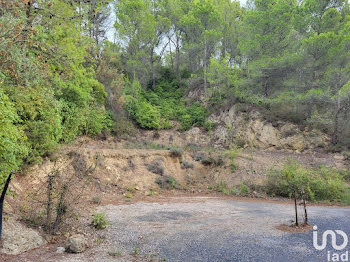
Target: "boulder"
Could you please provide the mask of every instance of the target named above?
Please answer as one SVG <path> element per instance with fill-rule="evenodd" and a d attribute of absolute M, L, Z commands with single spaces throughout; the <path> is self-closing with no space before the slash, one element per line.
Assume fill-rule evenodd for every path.
<path fill-rule="evenodd" d="M 65 244 L 65 248 L 67 252 L 76 253 L 80 253 L 85 251 L 87 247 L 87 241 L 84 235 L 78 234 L 76 235 L 74 235 L 68 238 Z"/>
<path fill-rule="evenodd" d="M 41 235 L 36 231 L 32 229 L 27 227 L 18 221 L 14 218 L 9 217 L 4 217 L 3 232 L 2 241 L 3 239 L 3 245 L 0 249 L 0 253 L 4 253 L 9 254 L 16 255 L 32 249 L 37 248 L 47 243 Z"/>
<path fill-rule="evenodd" d="M 60 253 L 58 254 L 63 253 L 65 252 L 65 248 L 63 247 L 57 247 L 56 253 Z"/>

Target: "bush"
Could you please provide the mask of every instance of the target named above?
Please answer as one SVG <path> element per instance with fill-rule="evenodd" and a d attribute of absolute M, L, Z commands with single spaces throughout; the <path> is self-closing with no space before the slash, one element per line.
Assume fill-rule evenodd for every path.
<path fill-rule="evenodd" d="M 207 111 L 206 110 L 200 103 L 197 102 L 193 104 L 187 109 L 188 114 L 190 115 L 192 124 L 198 126 L 203 126 L 204 123 L 207 115 Z"/>
<path fill-rule="evenodd" d="M 215 124 L 214 122 L 209 120 L 210 121 L 206 121 L 203 126 L 204 126 L 205 130 L 209 132 L 213 130 L 215 128 Z"/>
<path fill-rule="evenodd" d="M 216 189 L 217 191 L 222 193 L 226 195 L 228 195 L 232 194 L 232 189 L 228 187 L 226 182 L 222 181 L 218 181 L 220 182 L 218 183 Z"/>
<path fill-rule="evenodd" d="M 42 156 L 54 151 L 58 143 L 62 137 L 62 118 L 60 114 L 60 103 L 56 101 L 51 91 L 41 87 L 9 87 L 5 89 L 14 102 L 16 107 L 18 116 L 20 117 L 23 128 L 28 139 L 27 142 L 30 149 L 29 154 L 25 161 L 28 163 L 32 163 L 37 161 Z"/>
<path fill-rule="evenodd" d="M 230 167 L 232 172 L 235 172 L 238 168 L 237 163 L 236 165 L 235 159 L 239 154 L 240 151 L 236 149 L 230 149 L 225 152 L 225 155 L 229 158 L 230 162 Z"/>
<path fill-rule="evenodd" d="M 180 130 L 189 130 L 193 125 L 200 126 L 204 125 L 205 119 L 207 115 L 206 109 L 198 102 L 188 106 L 185 105 L 184 92 L 184 88 L 179 88 L 177 81 L 168 74 L 164 74 L 161 72 L 162 77 L 157 80 L 157 84 L 155 90 L 151 89 L 151 84 L 148 89 L 142 90 L 139 82 L 135 81 L 124 86 L 123 94 L 124 108 L 129 114 L 138 124 L 141 128 L 150 129 L 167 129 L 172 127 L 170 120 L 178 121 L 181 125 Z M 210 128 L 210 122 L 208 127 Z"/>
<path fill-rule="evenodd" d="M 141 128 L 150 129 L 160 129 L 161 127 L 161 118 L 160 113 L 156 107 L 145 101 L 142 101 L 136 106 L 135 119 Z"/>
<path fill-rule="evenodd" d="M 161 187 L 159 188 L 168 189 L 172 189 L 177 187 L 178 183 L 176 179 L 174 177 L 170 176 L 161 176 L 163 177 L 158 177 L 155 182 Z"/>
<path fill-rule="evenodd" d="M 101 213 L 95 213 L 94 215 L 93 213 L 92 224 L 95 228 L 100 230 L 101 229 L 105 229 L 108 224 L 108 222 L 105 216 L 105 214 Z"/>
<path fill-rule="evenodd" d="M 201 162 L 203 165 L 208 166 L 220 166 L 224 165 L 225 162 L 224 161 L 221 155 L 213 155 L 215 156 L 210 156 L 206 158 L 204 158 Z"/>
<path fill-rule="evenodd" d="M 161 160 L 156 160 L 148 164 L 147 165 L 147 170 L 155 174 L 162 175 L 164 174 L 164 168 L 163 164 Z"/>
<path fill-rule="evenodd" d="M 266 188 L 266 192 L 271 195 L 286 197 L 290 197 L 294 190 L 294 188 L 301 188 L 306 191 L 306 193 L 311 201 L 340 201 L 346 197 L 347 186 L 344 179 L 339 172 L 333 169 L 325 167 L 321 167 L 317 169 L 306 169 L 301 167 L 294 163 L 290 163 L 284 166 L 283 170 L 271 170 L 268 177 Z"/>
<path fill-rule="evenodd" d="M 184 169 L 193 169 L 194 168 L 194 164 L 186 161 L 185 161 L 181 163 L 181 168 Z"/>
<path fill-rule="evenodd" d="M 92 107 L 88 112 L 86 118 L 86 125 L 85 125 L 83 133 L 90 136 L 95 136 L 101 133 L 103 130 L 108 129 L 109 125 L 114 122 L 110 118 L 110 117 L 106 111 L 100 108 L 96 107 Z"/>
<path fill-rule="evenodd" d="M 204 152 L 196 152 L 191 155 L 194 161 L 200 162 L 204 160 L 205 158 L 206 160 L 206 153 Z"/>
<path fill-rule="evenodd" d="M 249 195 L 251 190 L 250 189 L 246 184 L 242 182 L 240 185 L 239 190 L 239 194 L 243 196 L 245 196 Z"/>
<path fill-rule="evenodd" d="M 183 152 L 182 149 L 178 148 L 174 148 L 170 150 L 170 155 L 171 157 L 178 158 L 182 157 Z"/>
<path fill-rule="evenodd" d="M 187 114 L 185 114 L 181 116 L 180 121 L 181 124 L 180 129 L 184 131 L 189 130 L 192 126 L 192 120 L 191 115 Z"/>
<path fill-rule="evenodd" d="M 16 125 L 20 120 L 16 112 L 16 108 L 14 106 L 10 101 L 7 95 L 6 96 L 0 88 L 0 147 L 1 151 L 0 164 L 0 186 L 2 185 L 6 178 L 9 174 L 11 170 L 17 170 L 21 164 L 23 158 L 28 154 L 28 149 L 26 143 L 26 137 L 22 129 Z"/>

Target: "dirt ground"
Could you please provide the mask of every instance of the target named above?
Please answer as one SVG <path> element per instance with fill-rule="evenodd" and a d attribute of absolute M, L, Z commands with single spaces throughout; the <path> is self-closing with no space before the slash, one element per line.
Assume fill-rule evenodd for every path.
<path fill-rule="evenodd" d="M 96 262 L 107 261 L 208 261 L 321 261 L 326 259 L 326 252 L 317 252 L 312 245 L 312 233 L 310 228 L 304 232 L 288 232 L 278 229 L 278 224 L 288 224 L 294 215 L 293 204 L 275 201 L 253 200 L 246 201 L 227 197 L 213 197 L 209 196 L 187 197 L 180 197 L 164 197 L 159 200 L 135 202 L 126 204 L 111 204 L 98 207 L 99 212 L 104 212 L 107 216 L 109 223 L 107 228 L 97 233 L 98 237 L 86 252 L 79 254 L 59 254 L 55 253 L 58 244 L 50 244 L 17 256 L 3 256 L 1 261 L 46 261 L 79 262 L 92 261 Z M 349 222 L 350 210 L 346 208 L 313 206 L 309 208 L 310 224 L 318 226 L 320 231 L 328 229 L 340 229 L 350 234 Z"/>
<path fill-rule="evenodd" d="M 170 228 L 188 222 L 186 217 L 191 217 L 188 234 L 197 234 L 198 230 L 192 227 L 192 217 L 200 217 L 196 221 L 204 227 L 216 227 L 209 218 L 220 220 L 221 215 L 227 218 L 226 226 L 238 227 L 238 223 L 229 225 L 230 215 L 241 209 L 233 203 L 245 203 L 248 207 L 267 206 L 267 210 L 259 209 L 258 213 L 271 219 L 276 213 L 279 207 L 286 211 L 284 218 L 268 225 L 271 234 L 282 234 L 276 228 L 289 217 L 289 201 L 281 199 L 275 200 L 259 194 L 251 194 L 249 198 L 228 197 L 216 192 L 215 187 L 221 181 L 231 187 L 236 186 L 243 182 L 249 185 L 263 185 L 269 170 L 280 168 L 291 159 L 309 167 L 317 167 L 323 165 L 338 168 L 349 168 L 340 154 L 329 154 L 322 150 L 305 153 L 295 153 L 286 151 L 246 149 L 240 150 L 234 161 L 238 168 L 232 172 L 229 159 L 225 158 L 225 150 L 207 148 L 199 145 L 183 146 L 181 156 L 173 156 L 172 150 L 181 146 L 176 139 L 167 145 L 158 145 L 159 138 L 153 140 L 154 132 L 144 132 L 143 137 L 125 140 L 110 138 L 103 140 L 95 140 L 84 137 L 79 138 L 74 144 L 62 146 L 58 153 L 46 159 L 40 164 L 27 169 L 25 175 L 17 174 L 11 185 L 11 190 L 16 193 L 16 197 L 8 197 L 5 207 L 5 216 L 14 219 L 43 233 L 42 229 L 31 222 L 38 222 L 38 216 L 28 217 L 32 211 L 35 215 L 42 210 L 46 195 L 48 174 L 58 169 L 64 178 L 75 174 L 73 155 L 78 155 L 89 171 L 84 184 L 78 184 L 73 188 L 70 224 L 56 235 L 47 239 L 49 244 L 16 256 L 0 254 L 0 261 L 160 261 L 167 256 L 169 261 L 207 261 L 203 260 L 189 259 L 191 255 L 203 259 L 202 255 L 194 254 L 187 250 L 189 256 L 183 259 L 165 248 L 165 244 L 169 239 L 164 239 L 165 235 L 177 233 Z M 83 255 L 56 254 L 56 248 L 63 245 L 65 239 L 76 232 L 88 236 L 90 247 Z M 125 236 L 124 242 L 118 242 L 115 236 L 134 234 L 136 226 L 141 226 L 140 231 L 151 236 L 154 232 L 147 231 L 148 222 L 160 223 L 149 227 L 155 230 L 170 227 L 158 241 L 155 237 L 144 238 L 143 234 L 136 234 L 130 239 Z M 99 210 L 105 212 L 112 223 L 105 231 L 97 232 L 91 226 L 91 215 Z M 206 166 L 196 159 L 199 153 L 212 158 L 224 156 L 223 165 Z M 177 182 L 176 186 L 169 190 L 160 188 L 156 181 L 163 176 L 172 176 Z M 162 168 L 162 174 L 156 174 L 148 168 L 151 163 L 158 163 Z M 125 231 L 121 232 L 119 226 L 120 209 L 129 215 L 124 217 L 123 227 Z M 242 260 L 221 259 L 219 255 L 210 261 L 240 261 Z M 149 209 L 160 215 L 159 219 L 145 213 Z M 134 218 L 138 211 L 141 216 L 146 216 L 145 221 Z M 127 224 L 128 220 L 133 221 L 134 228 L 130 231 Z M 183 168 L 183 162 L 193 164 L 192 168 Z M 220 231 L 212 231 L 212 235 L 219 234 L 224 229 L 219 226 Z M 136 236 L 148 240 L 144 243 L 134 238 Z M 163 209 L 171 209 L 170 213 L 161 213 Z M 177 251 L 183 254 L 184 245 Z M 245 209 L 246 215 L 250 214 L 248 209 Z M 190 243 L 197 240 L 189 238 Z M 152 221 L 147 222 L 147 215 Z M 324 212 L 331 210 L 325 207 Z M 163 219 L 161 222 L 152 220 Z M 225 252 L 232 252 L 228 248 Z M 181 236 L 177 241 L 181 242 Z"/>

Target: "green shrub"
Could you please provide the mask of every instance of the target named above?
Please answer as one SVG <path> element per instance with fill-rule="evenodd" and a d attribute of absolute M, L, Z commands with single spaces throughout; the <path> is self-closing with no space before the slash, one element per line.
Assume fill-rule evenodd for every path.
<path fill-rule="evenodd" d="M 32 163 L 37 161 L 42 156 L 54 151 L 56 148 L 58 143 L 62 137 L 62 118 L 60 114 L 60 104 L 54 97 L 52 92 L 48 89 L 40 87 L 7 87 L 6 91 L 12 99 L 17 111 L 18 116 L 20 117 L 23 128 L 28 139 L 27 142 L 30 149 L 29 153 L 26 159 L 26 163 Z"/>
<path fill-rule="evenodd" d="M 233 149 L 228 150 L 225 152 L 225 156 L 229 158 L 231 171 L 234 172 L 238 169 L 238 165 L 236 164 L 235 159 L 239 154 L 240 150 L 232 148 Z"/>
<path fill-rule="evenodd" d="M 218 192 L 220 192 L 226 195 L 228 195 L 232 194 L 232 189 L 230 189 L 227 185 L 227 183 L 223 181 L 219 181 L 219 183 L 218 183 L 216 188 Z"/>
<path fill-rule="evenodd" d="M 105 214 L 101 213 L 95 213 L 94 215 L 93 213 L 92 224 L 96 229 L 102 229 L 106 228 L 106 227 L 108 224 L 108 222 L 105 216 Z"/>
<path fill-rule="evenodd" d="M 290 197 L 296 189 L 299 195 L 300 190 L 304 190 L 311 201 L 341 201 L 347 197 L 346 192 L 348 187 L 344 179 L 339 172 L 333 169 L 325 167 L 321 167 L 316 169 L 306 169 L 299 166 L 295 163 L 290 163 L 284 166 L 283 170 L 271 170 L 268 176 L 266 188 L 266 192 L 271 195 L 286 197 Z"/>
<path fill-rule="evenodd" d="M 225 162 L 224 161 L 221 155 L 209 155 L 209 156 L 201 160 L 201 163 L 206 166 L 220 166 L 224 165 Z"/>
<path fill-rule="evenodd" d="M 197 102 L 193 104 L 187 109 L 187 114 L 189 114 L 190 115 L 192 124 L 198 126 L 203 126 L 207 115 L 207 111 L 206 110 L 200 103 Z"/>
<path fill-rule="evenodd" d="M 314 171 L 310 176 L 310 187 L 312 200 L 327 200 L 331 201 L 340 200 L 344 197 L 344 194 L 346 190 L 346 186 L 345 182 L 343 178 L 339 173 L 332 169 L 324 167 L 320 167 L 320 168 Z"/>
<path fill-rule="evenodd" d="M 6 96 L 0 88 L 0 150 L 1 154 L 0 161 L 0 188 L 3 183 L 9 174 L 11 170 L 17 170 L 21 164 L 23 159 L 28 153 L 28 148 L 26 144 L 26 137 L 23 131 L 20 126 L 16 125 L 20 120 L 17 114 L 13 103 L 11 103 L 7 95 Z"/>
<path fill-rule="evenodd" d="M 206 121 L 203 126 L 205 127 L 203 128 L 207 129 L 205 130 L 209 132 L 211 131 L 215 128 L 215 124 L 214 122 L 209 120 L 210 121 Z"/>
<path fill-rule="evenodd" d="M 142 101 L 137 105 L 135 115 L 135 119 L 141 128 L 150 129 L 160 129 L 161 127 L 161 116 L 159 111 L 156 107 L 145 101 Z"/>
<path fill-rule="evenodd" d="M 180 129 L 185 131 L 190 129 L 192 126 L 192 120 L 191 115 L 187 114 L 185 114 L 181 116 L 180 121 L 181 124 Z"/>
<path fill-rule="evenodd" d="M 205 152 L 194 152 L 193 154 L 192 152 L 192 156 L 191 154 L 193 160 L 198 162 L 202 162 L 207 157 Z"/>
<path fill-rule="evenodd" d="M 186 161 L 183 161 L 181 164 L 181 168 L 184 169 L 193 169 L 194 168 L 194 164 Z"/>
<path fill-rule="evenodd" d="M 239 194 L 243 196 L 245 196 L 249 195 L 251 191 L 249 187 L 244 183 L 242 182 L 240 185 L 239 190 Z"/>
<path fill-rule="evenodd" d="M 99 134 L 104 130 L 108 128 L 108 115 L 105 110 L 96 107 L 92 107 L 88 112 L 86 116 L 86 125 L 85 125 L 83 133 L 87 134 L 85 135 L 95 136 Z"/>
<path fill-rule="evenodd" d="M 173 189 L 177 187 L 178 183 L 176 179 L 174 177 L 170 176 L 160 176 L 162 177 L 158 177 L 155 182 L 161 187 L 159 188 L 168 189 Z"/>

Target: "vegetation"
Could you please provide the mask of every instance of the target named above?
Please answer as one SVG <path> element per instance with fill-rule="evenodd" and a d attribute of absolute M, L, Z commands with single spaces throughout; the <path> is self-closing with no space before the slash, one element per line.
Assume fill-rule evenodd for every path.
<path fill-rule="evenodd" d="M 163 160 L 161 159 L 157 159 L 151 162 L 152 163 L 147 164 L 147 170 L 155 174 L 162 175 L 164 174 L 164 169 Z"/>
<path fill-rule="evenodd" d="M 93 213 L 92 224 L 96 229 L 102 229 L 106 228 L 106 227 L 108 224 L 108 222 L 104 214 L 102 213 L 95 213 L 94 215 Z"/>
<path fill-rule="evenodd" d="M 349 186 L 346 182 L 343 175 L 336 170 L 325 167 L 321 167 L 317 169 L 307 169 L 300 166 L 297 163 L 291 162 L 284 166 L 283 170 L 273 170 L 269 173 L 266 190 L 268 194 L 285 197 L 293 197 L 294 199 L 296 216 L 296 225 L 298 225 L 297 204 L 297 199 L 301 199 L 304 205 L 305 219 L 304 223 L 308 223 L 307 219 L 306 202 L 307 200 L 315 202 L 318 201 L 324 201 L 335 202 L 349 205 Z"/>
<path fill-rule="evenodd" d="M 5 0 L 0 2 L 0 184 L 1 188 L 10 171 L 36 163 L 53 153 L 60 143 L 69 143 L 82 134 L 90 136 L 132 134 L 133 122 L 140 128 L 157 130 L 175 127 L 181 131 L 190 130 L 193 126 L 202 127 L 209 132 L 215 128 L 215 123 L 207 119 L 208 115 L 236 104 L 238 108 L 253 108 L 262 112 L 268 121 L 291 121 L 309 130 L 318 129 L 330 135 L 334 150 L 347 154 L 350 143 L 350 7 L 348 0 L 251 0 L 243 7 L 239 1 L 225 0 L 117 0 L 84 1 L 70 0 Z M 312 171 L 286 168 L 284 181 L 277 173 L 271 194 L 290 195 L 287 187 L 297 189 L 301 180 L 309 185 L 304 190 L 308 199 L 337 201 L 343 199 L 346 189 L 342 182 L 346 177 L 326 169 Z M 221 156 L 197 157 L 204 165 L 219 166 L 225 164 Z M 112 9 L 115 14 L 114 32 L 115 36 L 113 43 L 107 39 L 106 29 L 111 26 Z M 235 153 L 229 155 L 232 172 L 236 170 Z M 148 167 L 159 174 L 164 174 L 153 167 Z M 151 144 L 146 146 L 157 148 L 161 146 Z M 236 141 L 242 147 L 245 141 Z M 248 190 L 242 185 L 243 194 Z"/>
<path fill-rule="evenodd" d="M 0 48 L 0 148 L 1 152 L 0 167 L 0 186 L 4 181 L 4 177 L 12 170 L 16 170 L 23 164 L 33 164 L 56 149 L 58 143 L 71 141 L 78 135 L 89 135 L 93 136 L 108 128 L 110 118 L 104 108 L 107 95 L 103 85 L 97 80 L 98 56 L 102 47 L 99 41 L 104 30 L 96 31 L 97 24 L 102 21 L 103 14 L 108 10 L 109 1 L 103 1 L 99 4 L 87 2 L 79 4 L 75 1 L 54 0 L 56 1 L 34 0 L 22 1 L 16 0 L 12 1 L 0 1 L 0 37 L 1 41 Z M 98 22 L 91 16 L 91 12 L 96 12 L 102 20 Z M 86 26 L 76 26 L 85 24 Z"/>
<path fill-rule="evenodd" d="M 183 94 L 192 91 L 202 95 L 200 99 L 209 111 L 214 111 L 221 107 L 238 103 L 252 105 L 259 109 L 272 121 L 277 118 L 318 129 L 330 134 L 335 149 L 348 145 L 350 130 L 348 114 L 350 104 L 349 81 L 349 17 L 350 9 L 348 1 L 280 0 L 250 0 L 246 6 L 241 6 L 239 1 L 221 0 L 182 1 L 162 0 L 121 0 L 116 3 L 117 19 L 115 27 L 125 48 L 121 50 L 126 59 L 124 65 L 125 74 L 134 81 L 139 81 L 143 93 L 140 99 L 148 101 L 139 110 L 149 110 L 155 123 L 148 123 L 150 118 L 140 119 L 134 112 L 134 118 L 141 127 L 158 129 L 171 127 L 168 120 L 180 121 L 182 130 L 187 130 L 193 125 L 204 125 L 209 130 L 213 127 L 212 123 L 206 123 L 204 107 L 195 112 L 184 108 Z"/>
<path fill-rule="evenodd" d="M 184 169 L 193 169 L 194 168 L 194 164 L 190 162 L 186 161 L 183 161 L 181 164 L 181 168 Z"/>
<path fill-rule="evenodd" d="M 242 181 L 238 187 L 232 187 L 228 186 L 226 182 L 222 181 L 218 181 L 220 182 L 216 185 L 216 190 L 226 195 L 230 195 L 245 196 L 250 196 L 248 195 L 252 192 L 251 191 L 250 187 L 243 182 Z"/>
<path fill-rule="evenodd" d="M 160 176 L 162 177 L 158 177 L 155 182 L 159 185 L 160 188 L 165 189 L 173 189 L 177 187 L 178 186 L 178 182 L 177 181 L 174 177 L 170 176 Z"/>
<path fill-rule="evenodd" d="M 268 174 L 267 192 L 272 195 L 287 197 L 291 197 L 294 192 L 294 188 L 298 189 L 298 191 L 304 190 L 307 195 L 307 199 L 311 201 L 323 201 L 340 202 L 345 199 L 346 199 L 348 186 L 342 172 L 328 167 L 322 167 L 315 169 L 308 169 L 301 167 L 295 163 L 290 163 L 283 168 L 283 170 L 273 170 Z"/>

